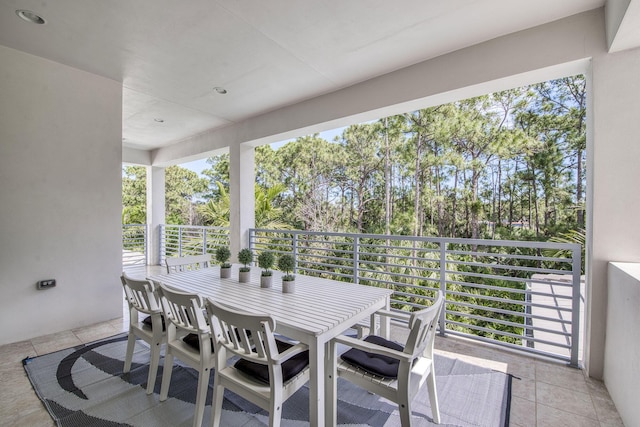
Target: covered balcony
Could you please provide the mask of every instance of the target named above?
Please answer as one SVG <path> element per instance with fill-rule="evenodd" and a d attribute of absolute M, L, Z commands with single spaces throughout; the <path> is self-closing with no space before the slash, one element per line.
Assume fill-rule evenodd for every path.
<path fill-rule="evenodd" d="M 275 6 L 198 2 L 187 14 L 176 5 L 140 4 L 107 8 L 97 2 L 44 2 L 21 5 L 14 1 L 0 5 L 0 193 L 2 289 L 0 351 L 9 357 L 40 354 L 122 330 L 122 295 L 118 278 L 122 271 L 121 164 L 146 165 L 148 197 L 144 268 L 161 265 L 164 255 L 164 167 L 225 152 L 230 154 L 231 226 L 226 234 L 232 253 L 249 244 L 255 249 L 274 244 L 273 231 L 255 230 L 253 193 L 254 147 L 425 107 L 569 75 L 584 74 L 587 79 L 587 231 L 584 291 L 573 258 L 566 270 L 544 268 L 536 273 L 570 275 L 569 286 L 553 279 L 551 285 L 571 290 L 557 299 L 570 301 L 571 308 L 554 306 L 558 315 L 552 325 L 523 323 L 517 327 L 534 335 L 496 349 L 495 343 L 467 339 L 469 314 L 453 320 L 462 309 L 450 314 L 450 330 L 436 341 L 438 349 L 494 362 L 524 380 L 513 388 L 513 425 L 599 425 L 640 424 L 639 407 L 632 398 L 640 373 L 637 365 L 640 324 L 637 315 L 638 282 L 632 263 L 640 262 L 640 225 L 636 219 L 640 204 L 639 182 L 640 132 L 638 1 L 571 0 L 524 5 L 506 1 L 438 6 L 433 2 L 415 2 L 399 11 L 387 4 L 362 4 L 357 12 L 337 3 L 311 11 L 280 1 Z M 389 263 L 353 246 L 352 253 L 367 254 L 342 266 L 339 273 L 356 281 L 403 284 L 396 295 L 399 301 L 420 304 L 419 295 L 399 277 L 370 275 L 371 266 Z M 447 280 L 446 251 L 474 252 L 487 243 L 426 240 L 420 250 L 430 253 L 428 263 L 412 269 L 433 269 L 432 286 L 439 287 Z M 17 426 L 26 419 L 14 413 L 16 395 L 33 406 L 34 392 L 24 389 L 25 378 L 13 378 L 21 392 L 1 397 L 0 407 Z M 533 290 L 508 298 L 521 301 L 524 319 L 550 319 L 550 313 L 532 313 L 539 303 L 532 298 L 555 293 L 555 288 Z M 298 268 L 315 275 L 334 254 L 316 253 L 315 259 L 298 258 Z M 24 22 L 15 11 L 30 8 L 43 15 L 42 24 Z M 56 288 L 36 290 L 36 281 L 56 278 Z M 562 336 L 563 343 L 536 336 L 536 332 Z M 39 410 L 33 412 L 36 421 L 44 422 Z M 486 276 L 497 275 L 495 264 Z M 537 350 L 523 354 L 522 347 Z M 293 239 L 284 246 L 294 249 Z"/>

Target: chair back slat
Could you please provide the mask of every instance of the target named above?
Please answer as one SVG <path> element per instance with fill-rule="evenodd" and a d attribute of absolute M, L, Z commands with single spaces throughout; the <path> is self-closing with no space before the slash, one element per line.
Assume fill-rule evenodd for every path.
<path fill-rule="evenodd" d="M 158 292 L 165 316 L 168 321 L 176 327 L 186 332 L 198 334 L 209 329 L 203 313 L 203 300 L 199 295 L 172 290 L 163 284 L 159 285 Z"/>
<path fill-rule="evenodd" d="M 444 303 L 444 297 L 442 292 L 438 291 L 436 298 L 431 306 L 422 310 L 412 313 L 409 322 L 410 331 L 405 348 L 404 352 L 417 357 L 424 355 L 431 358 L 433 355 L 433 348 L 437 323 L 441 309 Z"/>
<path fill-rule="evenodd" d="M 134 308 L 140 312 L 148 314 L 156 313 L 160 311 L 160 307 L 153 282 L 146 280 L 139 280 L 133 279 L 127 276 L 124 272 L 121 277 L 121 280 L 129 306 Z"/>
<path fill-rule="evenodd" d="M 211 261 L 211 254 L 205 254 L 203 255 L 195 255 L 179 257 L 170 257 L 165 259 L 166 269 L 167 267 L 167 273 L 186 271 L 204 268 L 208 268 Z"/>
<path fill-rule="evenodd" d="M 214 345 L 223 347 L 230 352 L 257 363 L 267 364 L 278 355 L 278 351 L 273 333 L 275 329 L 275 321 L 271 316 L 242 312 L 223 306 L 208 298 L 206 302 L 207 311 L 214 335 Z"/>

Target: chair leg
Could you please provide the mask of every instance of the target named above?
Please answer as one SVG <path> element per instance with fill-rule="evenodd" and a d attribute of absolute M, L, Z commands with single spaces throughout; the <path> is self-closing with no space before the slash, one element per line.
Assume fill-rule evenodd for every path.
<path fill-rule="evenodd" d="M 270 404 L 269 419 L 269 427 L 280 427 L 281 423 L 282 410 L 282 406 L 283 402 L 279 399 L 272 397 Z"/>
<path fill-rule="evenodd" d="M 197 393 L 196 398 L 194 420 L 193 427 L 201 427 L 202 423 L 205 406 L 209 380 L 210 374 L 209 368 L 203 369 L 205 370 L 200 370 L 198 378 Z"/>
<path fill-rule="evenodd" d="M 408 386 L 406 383 L 405 387 L 401 387 L 399 383 L 398 390 L 398 403 L 401 422 L 402 427 L 411 427 L 411 397 L 409 393 Z"/>
<path fill-rule="evenodd" d="M 436 385 L 435 378 L 435 374 L 432 366 L 432 369 L 427 379 L 427 384 L 429 395 L 430 403 L 432 411 L 432 416 L 435 424 L 440 424 L 440 414 L 437 395 Z"/>
<path fill-rule="evenodd" d="M 126 373 L 130 372 L 132 362 L 132 358 L 136 339 L 136 337 L 130 330 L 128 337 L 128 339 L 123 373 Z"/>
<path fill-rule="evenodd" d="M 212 413 L 211 416 L 212 421 L 211 424 L 212 427 L 220 427 L 221 416 L 222 406 L 224 394 L 224 386 L 220 385 L 220 380 L 217 374 L 214 377 L 214 388 L 212 401 L 211 408 Z"/>
<path fill-rule="evenodd" d="M 171 379 L 172 372 L 173 366 L 173 354 L 171 354 L 169 349 L 167 349 L 167 353 L 165 357 L 163 368 L 163 372 L 161 388 L 160 395 L 160 401 L 165 401 L 168 396 L 168 392 Z"/>
<path fill-rule="evenodd" d="M 404 427 L 410 427 L 411 425 L 411 407 L 409 403 L 405 404 L 399 404 L 399 410 L 401 422 L 401 426 Z"/>
<path fill-rule="evenodd" d="M 147 384 L 146 394 L 152 394 L 154 390 L 157 374 L 160 357 L 161 344 L 159 341 L 152 344 L 151 353 L 151 358 L 149 368 L 149 372 Z"/>

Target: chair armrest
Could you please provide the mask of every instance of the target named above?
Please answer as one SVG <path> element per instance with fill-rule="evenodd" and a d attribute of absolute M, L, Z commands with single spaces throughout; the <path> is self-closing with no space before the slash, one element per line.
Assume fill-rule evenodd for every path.
<path fill-rule="evenodd" d="M 292 357 L 305 351 L 308 350 L 308 346 L 302 343 L 299 343 L 280 353 L 278 357 L 274 359 L 274 364 L 281 364 L 283 363 Z"/>
<path fill-rule="evenodd" d="M 359 349 L 366 352 L 383 355 L 402 361 L 407 361 L 409 362 L 413 359 L 412 355 L 372 343 L 347 336 L 339 336 L 333 339 L 337 343 L 343 344 L 350 347 Z"/>

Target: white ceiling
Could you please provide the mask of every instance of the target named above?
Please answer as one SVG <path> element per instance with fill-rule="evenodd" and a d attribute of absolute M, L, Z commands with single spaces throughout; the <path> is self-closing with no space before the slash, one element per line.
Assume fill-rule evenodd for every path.
<path fill-rule="evenodd" d="M 523 29 L 603 6 L 606 0 L 547 0 L 525 1 L 503 0 L 321 0 L 312 1 L 287 0 L 3 0 L 0 4 L 0 44 L 123 82 L 123 143 L 125 147 L 149 150 L 169 145 L 198 134 L 311 98 L 459 49 Z M 28 9 L 40 15 L 47 21 L 44 25 L 29 24 L 18 18 L 15 9 Z M 212 90 L 218 85 L 229 92 L 222 96 Z"/>

